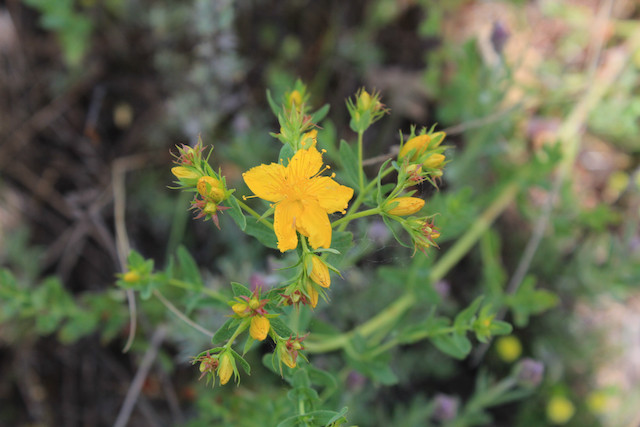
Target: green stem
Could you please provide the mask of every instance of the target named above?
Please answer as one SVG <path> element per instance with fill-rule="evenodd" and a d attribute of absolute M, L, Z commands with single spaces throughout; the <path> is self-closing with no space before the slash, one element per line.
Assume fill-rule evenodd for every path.
<path fill-rule="evenodd" d="M 233 334 L 227 341 L 227 342 L 224 346 L 224 348 L 229 348 L 233 343 L 237 337 L 239 335 L 249 326 L 250 320 L 249 318 L 245 318 L 243 322 L 241 323 Z"/>
<path fill-rule="evenodd" d="M 430 283 L 434 283 L 443 278 L 466 254 L 490 225 L 515 197 L 519 188 L 518 181 L 515 177 L 512 182 L 505 186 L 492 203 L 472 225 L 467 231 L 432 267 L 429 277 Z M 394 321 L 415 305 L 418 301 L 413 292 L 407 291 L 377 315 L 353 330 L 342 334 L 329 336 L 315 335 L 314 340 L 310 337 L 305 343 L 306 350 L 311 353 L 319 353 L 332 351 L 344 348 L 354 334 L 359 334 L 365 338 L 377 330 Z"/>
<path fill-rule="evenodd" d="M 190 319 L 183 313 L 178 309 L 168 300 L 164 296 L 161 292 L 156 289 L 153 291 L 153 295 L 160 300 L 162 304 L 166 307 L 180 319 L 187 324 L 207 336 L 212 337 L 214 333 L 201 326 Z"/>
<path fill-rule="evenodd" d="M 358 163 L 359 185 L 359 193 L 362 194 L 365 188 L 364 185 L 364 181 L 363 158 L 363 135 L 364 131 L 360 130 L 358 133 Z"/>
<path fill-rule="evenodd" d="M 366 195 L 374 188 L 377 183 L 377 179 L 372 181 L 365 187 L 364 191 L 360 192 L 355 200 L 349 208 L 348 212 L 346 216 L 350 215 L 357 211 L 357 210 L 363 202 Z M 386 176 L 390 173 L 394 171 L 394 168 L 390 167 L 383 171 L 380 175 L 380 180 Z M 338 230 L 343 232 L 346 227 L 347 223 L 342 223 L 342 226 Z"/>
<path fill-rule="evenodd" d="M 205 287 L 197 287 L 190 283 L 176 279 L 171 279 L 167 281 L 167 284 L 183 289 L 195 292 L 200 292 L 205 294 L 217 300 L 226 304 L 229 299 L 220 293 Z"/>
<path fill-rule="evenodd" d="M 339 228 L 339 232 L 340 231 L 344 230 L 345 226 L 351 221 L 358 218 L 374 215 L 381 213 L 381 209 L 378 207 L 363 211 L 353 214 L 346 215 L 346 216 L 332 223 L 332 228 L 342 224 L 342 227 Z"/>
<path fill-rule="evenodd" d="M 268 221 L 247 205 L 242 201 L 240 199 L 236 198 L 237 201 L 240 207 L 259 221 L 272 230 L 274 228 L 272 223 Z"/>

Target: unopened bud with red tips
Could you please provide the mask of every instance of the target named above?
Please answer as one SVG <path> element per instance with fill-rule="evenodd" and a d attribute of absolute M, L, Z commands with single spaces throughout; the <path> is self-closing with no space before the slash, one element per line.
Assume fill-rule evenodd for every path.
<path fill-rule="evenodd" d="M 302 342 L 306 337 L 306 335 L 302 337 L 296 337 L 295 339 L 291 336 L 288 340 L 284 341 L 279 341 L 277 345 L 277 353 L 280 361 L 290 368 L 295 368 L 297 364 L 297 358 L 299 354 L 299 351 L 304 350 Z"/>
<path fill-rule="evenodd" d="M 328 288 L 331 282 L 329 269 L 327 265 L 321 258 L 316 255 L 310 255 L 312 268 L 309 276 L 314 282 L 323 287 Z"/>
<path fill-rule="evenodd" d="M 198 179 L 197 184 L 197 189 L 199 193 L 203 198 L 212 200 L 213 202 L 218 203 L 224 200 L 226 196 L 223 183 L 219 180 L 213 177 L 209 176 L 203 176 Z"/>
<path fill-rule="evenodd" d="M 422 199 L 414 197 L 400 197 L 389 200 L 385 205 L 385 212 L 391 215 L 404 216 L 412 215 L 421 210 L 425 203 L 426 202 Z"/>
<path fill-rule="evenodd" d="M 414 137 L 408 140 L 401 148 L 398 155 L 398 160 L 401 161 L 406 158 L 410 161 L 417 161 L 420 156 L 426 151 L 429 146 L 431 140 L 431 136 L 426 134 L 422 134 Z"/>

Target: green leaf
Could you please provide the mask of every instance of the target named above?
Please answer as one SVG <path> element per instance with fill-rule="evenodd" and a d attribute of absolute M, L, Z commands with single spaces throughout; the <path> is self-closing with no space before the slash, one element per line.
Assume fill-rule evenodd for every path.
<path fill-rule="evenodd" d="M 474 300 L 468 307 L 459 313 L 456 317 L 454 321 L 454 327 L 459 330 L 462 331 L 470 328 L 475 318 L 475 315 L 479 308 L 484 298 L 483 294 Z"/>
<path fill-rule="evenodd" d="M 251 368 L 249 363 L 239 354 L 234 350 L 231 347 L 230 350 L 237 362 L 239 362 L 244 371 L 249 375 L 251 374 Z"/>
<path fill-rule="evenodd" d="M 228 212 L 231 217 L 242 231 L 245 231 L 247 224 L 247 220 L 235 196 L 232 195 L 227 199 L 231 208 Z"/>
<path fill-rule="evenodd" d="M 287 338 L 292 337 L 293 333 L 289 327 L 278 317 L 269 319 L 271 326 L 274 330 L 280 337 Z"/>
<path fill-rule="evenodd" d="M 333 253 L 329 253 L 326 258 L 326 262 L 335 266 L 338 268 L 345 259 L 344 255 L 352 246 L 353 238 L 353 234 L 349 232 L 341 231 L 333 231 L 332 236 L 331 244 L 331 248 L 339 252 L 338 254 Z"/>
<path fill-rule="evenodd" d="M 512 325 L 507 322 L 503 321 L 501 321 L 495 320 L 497 321 L 492 321 L 490 328 L 492 335 L 507 335 L 511 333 L 513 329 Z"/>
<path fill-rule="evenodd" d="M 293 157 L 295 153 L 292 147 L 288 144 L 284 144 L 279 153 L 278 158 L 281 161 L 284 166 L 288 165 L 289 160 Z"/>
<path fill-rule="evenodd" d="M 382 217 L 383 221 L 394 237 L 399 244 L 403 246 L 408 248 L 412 248 L 413 246 L 409 244 L 411 243 L 406 243 L 400 236 L 398 232 L 395 228 L 393 223 L 390 218 L 386 215 L 382 215 Z"/>
<path fill-rule="evenodd" d="M 200 275 L 198 267 L 195 261 L 184 246 L 180 245 L 177 249 L 177 254 L 179 265 L 180 270 L 184 277 L 185 281 L 186 281 L 194 285 L 199 289 L 203 287 L 203 283 Z"/>
<path fill-rule="evenodd" d="M 272 112 L 277 118 L 279 114 L 281 109 L 281 108 L 272 98 L 270 90 L 267 89 L 266 94 L 267 99 Z"/>
<path fill-rule="evenodd" d="M 248 234 L 254 237 L 264 245 L 267 247 L 274 249 L 277 249 L 277 241 L 276 236 L 274 231 L 262 223 L 251 220 L 249 220 L 246 225 L 246 229 L 244 231 Z"/>
<path fill-rule="evenodd" d="M 460 360 L 464 359 L 470 352 L 472 348 L 471 342 L 467 339 L 465 335 L 455 333 L 453 334 L 430 337 L 431 342 L 442 352 Z"/>
<path fill-rule="evenodd" d="M 248 335 L 244 346 L 243 349 L 243 353 L 241 354 L 245 355 L 251 348 L 255 340 L 250 336 L 252 335 Z"/>
<path fill-rule="evenodd" d="M 316 111 L 311 115 L 311 122 L 317 124 L 321 122 L 327 115 L 330 109 L 330 105 L 329 104 L 325 104 Z"/>
<path fill-rule="evenodd" d="M 240 283 L 236 282 L 231 282 L 232 291 L 234 295 L 234 296 L 238 297 L 241 296 L 245 296 L 250 297 L 252 294 L 250 290 L 244 285 Z"/>
<path fill-rule="evenodd" d="M 220 343 L 225 342 L 232 336 L 236 329 L 239 320 L 234 318 L 230 318 L 218 329 L 212 338 L 212 344 Z"/>
<path fill-rule="evenodd" d="M 341 180 L 347 185 L 354 188 L 359 188 L 358 160 L 351 147 L 345 140 L 341 140 L 339 150 L 340 162 L 343 173 L 341 175 Z"/>

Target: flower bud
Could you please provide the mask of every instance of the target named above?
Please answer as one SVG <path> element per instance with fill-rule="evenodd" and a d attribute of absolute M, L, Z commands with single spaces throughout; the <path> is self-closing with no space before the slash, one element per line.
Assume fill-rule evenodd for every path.
<path fill-rule="evenodd" d="M 201 175 L 196 171 L 194 169 L 182 166 L 176 166 L 171 169 L 171 172 L 179 179 L 198 179 Z"/>
<path fill-rule="evenodd" d="M 122 276 L 122 280 L 127 283 L 129 284 L 133 284 L 139 281 L 141 278 L 140 274 L 136 271 L 128 271 Z"/>
<path fill-rule="evenodd" d="M 324 261 L 319 257 L 315 255 L 311 255 L 312 263 L 312 268 L 311 272 L 309 276 L 314 282 L 323 287 L 328 288 L 331 282 L 330 277 L 330 273 L 328 267 Z"/>
<path fill-rule="evenodd" d="M 427 157 L 423 163 L 423 166 L 428 169 L 433 169 L 437 168 L 442 165 L 445 159 L 445 155 L 438 153 L 434 153 Z"/>
<path fill-rule="evenodd" d="M 317 129 L 313 129 L 308 132 L 304 133 L 301 138 L 301 142 L 300 146 L 305 149 L 307 149 L 316 145 L 317 141 Z"/>
<path fill-rule="evenodd" d="M 249 308 L 248 304 L 244 303 L 237 303 L 232 306 L 232 310 L 238 315 L 242 317 L 245 317 L 249 315 Z"/>
<path fill-rule="evenodd" d="M 404 216 L 411 215 L 419 211 L 424 206 L 425 202 L 424 200 L 419 198 L 413 197 L 401 197 L 390 200 L 386 205 L 387 207 L 395 204 L 396 205 L 385 211 L 389 214 L 400 216 Z"/>
<path fill-rule="evenodd" d="M 200 194 L 203 198 L 209 198 L 218 203 L 225 199 L 225 194 L 222 183 L 217 179 L 210 176 L 203 176 L 198 179 L 197 185 L 197 189 Z"/>
<path fill-rule="evenodd" d="M 415 161 L 425 152 L 429 145 L 431 138 L 429 135 L 425 134 L 424 135 L 420 135 L 410 139 L 403 145 L 398 155 L 398 160 L 403 160 L 413 149 L 414 153 L 408 161 Z"/>
<path fill-rule="evenodd" d="M 223 385 L 227 383 L 230 379 L 234 371 L 234 362 L 231 356 L 227 350 L 219 357 L 219 364 L 217 372 L 220 380 L 220 384 Z"/>
<path fill-rule="evenodd" d="M 257 340 L 262 341 L 266 338 L 270 329 L 270 324 L 269 319 L 263 316 L 255 316 L 251 318 L 250 333 L 251 337 Z"/>
<path fill-rule="evenodd" d="M 290 107 L 297 107 L 301 105 L 303 100 L 302 101 L 302 96 L 300 92 L 297 90 L 293 90 L 288 96 L 288 102 Z"/>

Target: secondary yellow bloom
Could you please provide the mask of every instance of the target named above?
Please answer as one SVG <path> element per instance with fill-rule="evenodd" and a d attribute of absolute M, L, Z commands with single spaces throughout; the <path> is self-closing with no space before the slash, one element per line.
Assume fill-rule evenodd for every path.
<path fill-rule="evenodd" d="M 353 190 L 334 181 L 332 176 L 320 176 L 322 165 L 322 155 L 314 146 L 307 149 L 302 149 L 296 152 L 286 167 L 280 164 L 259 165 L 242 174 L 246 183 L 256 196 L 275 204 L 274 227 L 280 251 L 284 252 L 297 247 L 298 241 L 296 231 L 309 238 L 309 242 L 314 249 L 321 247 L 328 248 L 331 243 L 332 230 L 328 214 L 345 210 L 353 194 Z"/>

